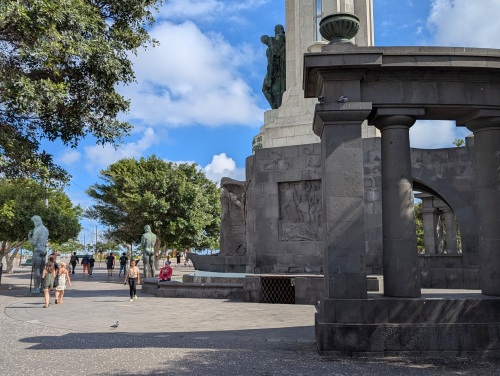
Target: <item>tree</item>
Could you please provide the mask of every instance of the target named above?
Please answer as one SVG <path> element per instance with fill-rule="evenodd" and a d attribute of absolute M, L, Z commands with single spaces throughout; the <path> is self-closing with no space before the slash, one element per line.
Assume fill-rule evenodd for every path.
<path fill-rule="evenodd" d="M 91 134 L 99 144 L 107 143 L 116 144 L 127 134 L 131 127 L 128 123 L 117 120 L 117 115 L 128 110 L 129 102 L 115 91 L 118 84 L 129 84 L 135 80 L 129 56 L 140 48 L 156 42 L 150 38 L 146 29 L 154 23 L 153 12 L 164 0 L 7 0 L 0 2 L 0 173 L 7 177 L 33 177 L 66 181 L 68 177 L 67 173 L 53 163 L 51 155 L 40 149 L 40 139 L 53 141 L 59 139 L 66 145 L 76 147 L 81 139 Z"/>
<path fill-rule="evenodd" d="M 69 198 L 61 189 L 49 188 L 29 179 L 0 179 L 0 258 L 6 256 L 8 273 L 12 272 L 12 264 L 21 246 L 27 239 L 28 231 L 34 228 L 31 219 L 32 215 L 40 215 L 49 232 L 49 242 L 60 244 L 76 237 L 82 228 L 79 221 L 83 212 L 79 206 L 73 206 Z M 44 204 L 48 198 L 48 207 Z"/>
<path fill-rule="evenodd" d="M 177 249 L 206 248 L 218 243 L 221 211 L 219 197 L 220 193 L 215 183 L 208 179 L 198 168 L 196 164 L 176 164 L 159 159 L 154 155 L 146 159 L 122 159 L 101 172 L 100 177 L 105 183 L 92 185 L 86 192 L 97 202 L 87 213 L 88 216 L 99 221 L 110 229 L 108 236 L 125 244 L 139 243 L 145 225 L 149 224 L 157 236 L 155 254 L 162 247 L 166 246 Z"/>
<path fill-rule="evenodd" d="M 424 231 L 423 224 L 422 206 L 422 202 L 421 201 L 419 202 L 414 204 L 414 210 L 416 229 L 417 245 L 417 249 L 419 253 L 425 253 Z"/>
<path fill-rule="evenodd" d="M 456 139 L 452 142 L 454 146 L 459 147 L 463 147 L 467 144 L 466 143 L 464 139 Z"/>

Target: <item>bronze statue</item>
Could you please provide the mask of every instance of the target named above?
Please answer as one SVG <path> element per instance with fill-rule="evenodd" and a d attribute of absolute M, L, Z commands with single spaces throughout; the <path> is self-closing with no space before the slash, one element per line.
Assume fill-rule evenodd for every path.
<path fill-rule="evenodd" d="M 143 254 L 143 262 L 144 278 L 149 277 L 155 277 L 154 256 L 155 256 L 154 252 L 154 248 L 156 241 L 156 236 L 151 230 L 150 226 L 146 225 L 144 228 L 145 233 L 143 234 L 141 239 L 141 243 Z"/>
<path fill-rule="evenodd" d="M 48 238 L 49 234 L 48 230 L 43 224 L 40 216 L 34 215 L 31 219 L 35 225 L 34 229 L 29 231 L 28 236 L 28 241 L 32 244 L 33 248 L 33 260 L 34 286 L 34 292 L 37 293 L 41 292 L 41 276 L 43 271 L 45 267 L 45 257 L 47 253 L 46 248 Z"/>
<path fill-rule="evenodd" d="M 266 54 L 268 62 L 267 67 L 267 73 L 264 81 L 262 90 L 272 109 L 276 109 L 281 106 L 283 94 L 286 89 L 286 48 L 285 31 L 283 25 L 275 25 L 275 36 L 271 37 L 264 34 L 261 38 L 261 42 L 267 46 Z"/>

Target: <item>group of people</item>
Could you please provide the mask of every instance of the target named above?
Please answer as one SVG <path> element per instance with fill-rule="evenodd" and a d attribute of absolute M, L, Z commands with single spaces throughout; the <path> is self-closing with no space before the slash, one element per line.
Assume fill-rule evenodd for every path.
<path fill-rule="evenodd" d="M 82 259 L 81 263 L 83 270 L 82 272 L 84 276 L 85 274 L 92 275 L 93 269 L 95 264 L 95 260 L 93 255 L 84 255 Z M 76 253 L 77 252 L 73 252 L 73 254 L 70 259 L 71 270 L 71 274 L 75 274 L 75 270 L 76 266 L 79 262 L 79 258 Z"/>
<path fill-rule="evenodd" d="M 40 217 L 36 215 L 32 217 L 35 228 L 29 232 L 28 239 L 33 246 L 34 250 L 33 260 L 34 290 L 35 293 L 43 291 L 45 303 L 43 308 L 48 308 L 50 304 L 50 292 L 55 289 L 55 304 L 62 304 L 66 285 L 72 286 L 71 281 L 70 274 L 75 274 L 76 265 L 80 262 L 79 258 L 74 251 L 69 262 L 72 270 L 68 270 L 66 262 L 61 262 L 59 266 L 56 262 L 56 255 L 53 253 L 45 264 L 46 248 L 49 233 L 47 229 L 43 224 Z M 139 268 L 137 266 L 138 261 L 130 260 L 130 266 L 127 271 L 128 258 L 124 252 L 119 260 L 120 264 L 119 277 L 123 271 L 125 278 L 124 285 L 128 283 L 130 294 L 130 301 L 137 300 L 137 286 L 140 282 L 141 277 Z M 155 273 L 154 266 L 154 247 L 156 243 L 156 236 L 151 230 L 150 226 L 147 225 L 141 241 L 143 251 L 144 277 L 150 276 L 154 277 Z M 82 259 L 81 264 L 83 268 L 82 274 L 92 275 L 95 262 L 93 255 L 85 255 Z M 159 272 L 158 279 L 158 283 L 171 280 L 173 271 L 168 260 Z M 113 251 L 106 257 L 106 263 L 108 276 L 112 276 L 116 260 Z M 180 264 L 180 254 L 177 258 L 177 263 Z"/>
<path fill-rule="evenodd" d="M 55 289 L 55 304 L 62 304 L 67 282 L 72 287 L 69 270 L 66 267 L 66 263 L 62 261 L 59 266 L 55 261 L 55 257 L 50 255 L 42 273 L 42 281 L 41 285 L 43 290 L 45 303 L 44 308 L 48 308 L 50 304 L 50 291 Z"/>

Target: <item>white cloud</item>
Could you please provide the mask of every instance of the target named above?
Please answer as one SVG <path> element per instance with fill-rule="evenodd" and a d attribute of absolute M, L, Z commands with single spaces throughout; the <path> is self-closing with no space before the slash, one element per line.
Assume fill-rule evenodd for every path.
<path fill-rule="evenodd" d="M 248 9 L 255 9 L 269 2 L 269 0 L 227 0 L 223 1 L 217 0 L 169 0 L 162 8 L 162 14 L 164 14 L 166 18 L 173 19 L 181 19 L 202 17 L 207 17 L 212 20 L 221 16 L 222 15 L 230 16 L 237 12 L 238 12 Z"/>
<path fill-rule="evenodd" d="M 149 127 L 145 129 L 141 139 L 136 142 L 127 143 L 115 149 L 113 146 L 109 145 L 102 146 L 102 145 L 89 146 L 84 148 L 85 153 L 88 161 L 87 169 L 104 168 L 117 161 L 124 158 L 137 158 L 139 157 L 152 146 L 158 142 L 159 140 L 153 129 Z"/>
<path fill-rule="evenodd" d="M 414 148 L 430 149 L 443 148 L 449 148 L 454 147 L 453 143 L 454 139 L 463 138 L 472 132 L 463 127 L 456 127 L 456 123 L 453 121 L 417 121 L 415 125 L 410 128 L 410 145 Z"/>
<path fill-rule="evenodd" d="M 57 161 L 65 165 L 71 165 L 78 161 L 81 157 L 81 153 L 75 150 L 69 149 L 70 150 L 66 150 L 61 154 L 57 157 Z"/>
<path fill-rule="evenodd" d="M 490 48 L 500 48 L 500 40 L 497 35 L 500 35 L 500 22 L 498 22 L 498 16 L 500 13 L 500 1 L 496 0 L 483 0 L 479 1 L 463 0 L 432 0 L 431 9 L 428 21 L 428 25 L 434 36 L 434 44 L 446 46 L 458 46 Z"/>
<path fill-rule="evenodd" d="M 234 160 L 226 155 L 225 153 L 221 153 L 221 154 L 213 156 L 211 163 L 204 167 L 203 169 L 207 177 L 215 182 L 220 183 L 221 177 L 229 177 L 236 180 L 245 180 L 245 172 L 243 168 L 237 168 Z"/>
<path fill-rule="evenodd" d="M 197 124 L 212 126 L 227 125 L 260 125 L 264 110 L 258 107 L 257 98 L 238 70 L 245 64 L 252 64 L 257 54 L 248 46 L 237 48 L 233 47 L 219 34 L 213 33 L 205 36 L 193 22 L 186 22 L 179 24 L 165 22 L 156 26 L 150 33 L 155 38 L 160 41 L 160 45 L 140 52 L 138 57 L 132 57 L 138 84 L 125 87 L 119 90 L 131 100 L 131 110 L 127 116 L 129 120 L 151 126 L 187 126 Z"/>

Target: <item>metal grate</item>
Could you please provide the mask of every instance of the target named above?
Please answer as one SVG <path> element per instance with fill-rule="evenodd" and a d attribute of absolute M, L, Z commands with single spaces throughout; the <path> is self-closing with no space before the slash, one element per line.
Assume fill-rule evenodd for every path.
<path fill-rule="evenodd" d="M 290 277 L 261 277 L 261 303 L 286 304 L 295 304 L 295 292 L 294 279 Z"/>

